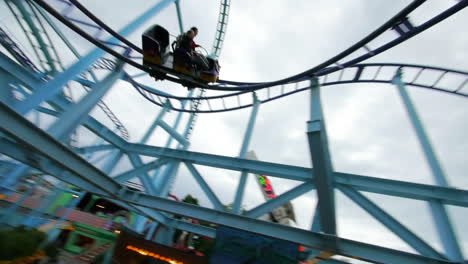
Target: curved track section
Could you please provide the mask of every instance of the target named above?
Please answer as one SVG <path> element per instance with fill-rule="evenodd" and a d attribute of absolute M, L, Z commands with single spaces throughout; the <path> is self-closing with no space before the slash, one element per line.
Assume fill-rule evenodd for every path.
<path fill-rule="evenodd" d="M 216 30 L 216 33 L 212 49 L 211 56 L 217 58 L 218 58 L 221 52 L 227 28 L 228 19 L 229 19 L 230 4 L 231 0 L 221 0 L 220 5 L 220 9 L 218 18 L 218 22 Z"/>
<path fill-rule="evenodd" d="M 360 64 L 346 68 L 332 74 L 328 74 L 320 78 L 320 82 L 322 86 L 329 86 L 342 84 L 363 83 L 371 83 L 390 84 L 397 69 L 403 69 L 405 73 L 404 78 L 405 85 L 421 88 L 429 89 L 440 92 L 447 93 L 468 98 L 468 72 L 453 70 L 442 68 L 409 64 L 381 63 L 368 63 L 366 64 Z M 253 105 L 252 91 L 235 92 L 216 96 L 196 97 L 182 97 L 172 96 L 163 92 L 139 83 L 130 78 L 124 79 L 132 84 L 143 97 L 157 105 L 163 106 L 167 99 L 174 111 L 209 113 L 232 111 L 250 107 Z M 310 86 L 308 80 L 298 81 L 298 82 L 275 86 L 260 90 L 255 92 L 258 100 L 262 103 L 268 102 L 300 92 L 308 90 Z M 183 109 L 181 106 L 183 100 L 201 100 L 204 104 L 195 111 L 188 109 Z"/>
<path fill-rule="evenodd" d="M 416 9 L 426 2 L 425 0 L 415 0 L 387 22 L 370 34 L 349 48 L 330 59 L 310 69 L 303 72 L 284 79 L 271 82 L 255 83 L 236 82 L 232 81 L 220 80 L 218 84 L 210 85 L 206 85 L 200 84 L 200 88 L 229 91 L 236 90 L 256 90 L 277 85 L 297 82 L 299 80 L 316 76 L 323 76 L 356 64 L 383 52 L 401 43 L 435 25 L 468 6 L 468 0 L 462 0 L 457 2 L 442 12 L 430 18 L 423 19 L 425 22 L 419 25 L 413 25 L 410 21 L 409 16 L 414 14 Z M 77 26 L 70 26 L 77 20 L 72 20 L 64 22 L 65 18 L 59 14 L 49 6 L 42 0 L 34 0 L 50 12 L 56 12 L 55 17 L 63 22 L 73 30 L 106 51 L 137 68 L 149 72 L 152 70 L 133 61 L 128 57 L 126 58 L 110 49 L 105 43 L 97 43 L 96 39 L 87 34 L 83 30 L 79 30 Z M 168 76 L 167 79 L 174 82 L 183 83 L 178 77 L 178 73 L 165 69 L 172 76 Z M 126 45 L 111 43 L 113 45 L 130 48 Z M 393 35 L 392 39 L 388 41 L 382 41 L 388 38 L 389 34 Z M 98 19 L 94 16 L 90 17 L 96 24 Z M 116 32 L 107 32 L 117 38 Z M 382 44 L 372 44 L 377 42 Z"/>
<path fill-rule="evenodd" d="M 466 83 L 467 73 L 463 72 L 439 68 L 415 65 L 393 64 L 356 64 L 393 47 L 431 27 L 463 9 L 468 5 L 468 0 L 463 0 L 456 3 L 442 12 L 428 19 L 419 26 L 412 25 L 407 17 L 426 1 L 414 1 L 386 23 L 354 45 L 336 56 L 304 72 L 279 81 L 260 83 L 250 83 L 227 81 L 221 81 L 217 84 L 204 86 L 202 88 L 224 91 L 231 91 L 226 94 L 208 97 L 178 97 L 138 83 L 129 76 L 125 77 L 147 100 L 161 106 L 168 100 L 173 110 L 186 112 L 209 113 L 231 111 L 253 106 L 253 96 L 249 94 L 255 91 L 258 98 L 262 103 L 272 101 L 308 89 L 308 80 L 313 77 L 322 77 L 321 82 L 323 86 L 350 83 L 387 83 L 391 82 L 391 77 L 381 75 L 380 72 L 389 68 L 396 68 L 401 67 L 406 68 L 417 69 L 421 72 L 412 80 L 404 80 L 408 85 L 447 92 L 464 96 L 468 96 L 462 91 Z M 129 56 L 125 56 L 110 48 L 110 44 L 127 50 L 132 48 L 123 44 L 105 43 L 89 35 L 77 25 L 87 24 L 83 22 L 77 23 L 75 19 L 67 19 L 42 0 L 34 0 L 50 13 L 73 30 L 97 46 L 103 49 L 112 55 L 146 72 L 151 72 L 151 69 L 136 62 Z M 439 77 L 432 83 L 419 82 L 419 77 L 423 72 L 436 71 Z M 446 88 L 439 85 L 453 75 L 464 77 L 461 83 Z M 377 48 L 369 48 L 373 41 L 377 41 L 385 32 L 387 38 L 389 32 L 397 37 L 382 44 Z M 204 106 L 200 106 L 196 109 L 185 109 L 181 106 L 183 100 L 200 100 Z M 174 82 L 183 83 L 176 73 L 169 72 L 167 79 Z M 364 77 L 363 73 L 371 69 L 378 69 L 372 78 Z M 356 71 L 349 79 L 343 78 L 345 71 Z M 330 81 L 328 76 L 335 73 L 341 76 L 336 80 Z M 105 31 L 116 38 L 121 38 L 114 30 Z M 354 53 L 365 50 L 364 54 L 353 58 Z M 96 16 L 88 17 L 95 22 L 99 21 Z M 82 11 L 87 9 L 80 5 Z M 347 60 L 343 63 L 339 63 L 343 59 Z M 96 28 L 104 29 L 98 25 Z"/>

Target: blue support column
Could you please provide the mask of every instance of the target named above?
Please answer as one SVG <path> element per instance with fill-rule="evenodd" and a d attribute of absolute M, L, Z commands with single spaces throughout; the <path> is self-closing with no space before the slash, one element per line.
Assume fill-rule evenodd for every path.
<path fill-rule="evenodd" d="M 156 188 L 155 188 L 153 183 L 150 179 L 149 175 L 147 173 L 143 173 L 138 176 L 144 187 L 146 192 L 152 195 L 156 195 Z M 136 168 L 140 167 L 144 165 L 139 156 L 135 154 L 130 154 L 128 155 L 130 162 L 131 162 L 133 167 Z"/>
<path fill-rule="evenodd" d="M 170 126 L 165 122 L 161 120 L 161 121 L 158 122 L 158 125 L 162 128 L 171 136 L 170 140 L 172 140 L 172 138 L 176 139 L 178 142 L 184 146 L 190 145 L 187 139 L 177 132 L 175 128 L 173 128 Z"/>
<path fill-rule="evenodd" d="M 141 144 L 145 144 L 149 139 L 150 137 L 154 132 L 157 126 L 164 116 L 169 110 L 167 102 L 166 103 L 163 108 L 163 110 L 162 108 L 154 121 L 140 141 Z"/>
<path fill-rule="evenodd" d="M 186 167 L 187 167 L 199 185 L 207 196 L 210 201 L 216 210 L 221 210 L 221 211 L 225 210 L 223 205 L 209 186 L 203 178 L 195 167 L 191 163 L 185 162 Z"/>
<path fill-rule="evenodd" d="M 12 93 L 12 88 L 9 84 L 13 81 L 12 80 L 11 76 L 6 72 L 0 68 L 0 101 L 9 106 L 11 106 L 13 102 Z"/>
<path fill-rule="evenodd" d="M 239 158 L 245 158 L 253 131 L 259 107 L 261 103 L 257 98 L 255 94 L 253 94 L 253 99 L 254 103 L 247 128 L 244 137 L 239 156 Z M 233 213 L 239 214 L 241 209 L 241 205 L 247 181 L 248 172 L 244 170 L 241 173 L 241 174 L 234 201 L 233 203 L 232 210 Z"/>
<path fill-rule="evenodd" d="M 312 219 L 312 223 L 311 228 L 310 228 L 312 232 L 320 232 L 321 228 L 320 217 L 320 211 L 318 203 L 317 204 L 314 215 L 313 215 Z"/>
<path fill-rule="evenodd" d="M 120 150 L 116 150 L 112 152 L 114 153 L 109 154 L 109 158 L 108 159 L 102 168 L 103 171 L 106 172 L 107 175 L 111 175 L 112 171 L 113 171 L 116 165 L 122 157 L 123 156 L 123 152 Z"/>
<path fill-rule="evenodd" d="M 154 223 L 151 223 L 149 228 L 145 237 L 146 240 L 151 240 L 153 238 L 155 230 L 156 230 L 158 224 L 156 222 L 152 222 Z"/>
<path fill-rule="evenodd" d="M 60 140 L 66 140 L 69 135 L 84 121 L 88 118 L 88 113 L 94 108 L 97 103 L 105 94 L 119 77 L 121 76 L 123 64 L 119 64 L 117 67 L 115 72 L 112 72 L 100 82 L 95 84 L 93 88 L 79 103 L 72 105 L 64 112 L 60 115 L 58 120 L 48 129 L 48 133 Z M 1 186 L 7 187 L 18 180 L 27 171 L 29 167 L 25 165 L 19 165 L 15 170 L 7 175 L 5 180 Z"/>
<path fill-rule="evenodd" d="M 133 228 L 135 231 L 140 233 L 143 232 L 147 219 L 146 217 L 139 215 L 137 215 L 134 222 L 133 227 Z"/>
<path fill-rule="evenodd" d="M 161 197 L 167 197 L 170 191 L 170 189 L 173 183 L 180 164 L 178 161 L 171 161 L 165 168 L 160 170 L 156 170 L 153 175 L 154 182 L 157 189 L 157 194 Z M 195 114 L 190 112 L 190 116 L 185 128 L 182 138 L 187 139 L 188 135 L 190 128 L 193 124 Z M 173 126 L 175 131 L 177 129 L 180 123 L 183 113 L 179 112 Z M 180 143 L 176 148 L 186 150 L 189 146 L 189 141 L 187 140 L 186 144 Z M 170 136 L 166 143 L 165 147 L 168 148 L 171 143 L 173 138 Z M 182 109 L 185 109 L 187 101 L 182 101 Z M 192 90 L 188 93 L 187 97 L 192 97 L 194 90 Z"/>
<path fill-rule="evenodd" d="M 120 183 L 123 183 L 133 178 L 138 177 L 143 174 L 146 173 L 151 170 L 158 168 L 163 165 L 167 163 L 167 159 L 159 159 L 154 161 L 153 161 L 143 165 L 122 173 L 113 177 L 113 179 Z"/>
<path fill-rule="evenodd" d="M 77 76 L 88 69 L 93 63 L 105 54 L 103 50 L 96 48 L 83 57 L 77 62 L 48 82 L 38 85 L 35 93 L 17 105 L 15 109 L 19 114 L 24 114 L 37 107 L 41 103 L 51 99 L 58 94 L 69 81 L 74 79 Z M 169 4 L 176 0 L 162 0 L 150 8 L 136 19 L 127 25 L 121 30 L 118 32 L 121 36 L 126 37 L 146 22 L 152 17 L 158 13 Z M 112 37 L 105 41 L 108 42 L 116 42 L 116 38 Z"/>
<path fill-rule="evenodd" d="M 431 169 L 432 174 L 437 185 L 447 187 L 448 183 L 446 179 L 445 174 L 427 135 L 425 131 L 422 123 L 419 118 L 416 110 L 406 90 L 404 82 L 402 80 L 402 72 L 399 68 L 391 82 L 397 87 L 397 88 L 406 110 L 412 125 L 416 133 L 419 142 L 422 148 L 425 157 Z M 440 204 L 440 201 L 434 200 L 429 202 L 431 210 L 440 239 L 449 259 L 457 261 L 463 261 L 463 256 L 456 236 L 452 226 L 447 212 L 443 205 Z"/>
<path fill-rule="evenodd" d="M 317 189 L 318 201 L 318 206 L 320 213 L 320 220 L 322 231 L 329 234 L 336 235 L 336 219 L 335 212 L 334 191 L 333 168 L 331 158 L 329 153 L 328 146 L 325 122 L 322 115 L 322 110 L 320 94 L 320 86 L 317 79 L 313 78 L 311 81 L 311 119 L 308 123 L 307 132 L 315 179 L 315 184 Z"/>
<path fill-rule="evenodd" d="M 180 30 L 180 34 L 183 34 L 184 33 L 184 29 L 183 24 L 181 11 L 180 4 L 180 0 L 176 0 L 175 3 L 177 13 L 179 29 Z"/>
<path fill-rule="evenodd" d="M 257 218 L 272 211 L 274 209 L 309 191 L 313 190 L 314 186 L 310 183 L 302 183 L 301 185 L 297 186 L 290 190 L 280 195 L 275 198 L 271 199 L 264 203 L 246 212 L 245 216 L 251 217 L 253 218 Z"/>
<path fill-rule="evenodd" d="M 404 241 L 415 250 L 421 254 L 428 257 L 435 258 L 444 259 L 445 257 L 435 250 L 428 244 L 407 228 L 390 215 L 380 208 L 375 204 L 364 196 L 352 188 L 347 186 L 339 185 L 338 189 L 342 192 L 349 198 L 371 215 Z"/>
<path fill-rule="evenodd" d="M 109 90 L 115 82 L 119 79 L 122 74 L 123 63 L 118 63 L 115 70 L 109 74 L 101 81 L 95 84 L 87 95 L 75 105 L 72 105 L 59 116 L 59 121 L 55 122 L 48 130 L 48 132 L 59 140 L 65 140 L 67 136 L 71 134 L 83 121 L 87 119 L 89 113 Z"/>

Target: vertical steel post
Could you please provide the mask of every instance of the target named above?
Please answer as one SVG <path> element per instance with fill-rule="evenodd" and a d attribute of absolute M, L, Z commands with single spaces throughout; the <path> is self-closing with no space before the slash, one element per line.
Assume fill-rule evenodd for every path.
<path fill-rule="evenodd" d="M 163 197 L 168 196 L 163 194 L 167 188 L 165 182 L 169 182 L 169 186 L 172 178 L 175 177 L 175 173 L 178 169 L 174 169 L 175 163 L 171 161 L 168 166 L 164 169 L 156 169 L 153 175 L 154 182 L 159 194 Z M 181 120 L 183 112 L 179 112 L 174 123 L 173 128 L 175 130 L 177 130 Z M 172 142 L 173 138 L 171 135 L 166 142 L 165 148 L 169 148 Z M 194 113 L 190 113 L 190 117 L 186 127 L 189 127 L 193 121 Z M 183 101 L 181 106 L 184 110 L 188 101 Z M 187 97 L 192 97 L 194 89 L 188 93 Z M 188 138 L 184 132 L 183 138 Z"/>
<path fill-rule="evenodd" d="M 325 122 L 323 117 L 320 94 L 320 86 L 316 77 L 311 80 L 311 97 L 310 120 L 307 125 L 307 132 L 314 173 L 318 199 L 318 207 L 321 231 L 326 233 L 336 235 L 336 224 L 334 191 L 333 168 L 331 158 L 329 153 L 328 146 Z"/>
<path fill-rule="evenodd" d="M 176 9 L 177 13 L 178 21 L 179 26 L 180 34 L 183 34 L 184 33 L 184 29 L 183 24 L 181 11 L 180 4 L 180 0 L 175 0 Z"/>
<path fill-rule="evenodd" d="M 163 109 L 161 109 L 159 113 L 155 119 L 152 124 L 147 131 L 140 141 L 141 144 L 145 144 L 149 139 L 150 137 L 154 132 L 159 122 L 169 110 L 167 102 L 164 105 Z"/>
<path fill-rule="evenodd" d="M 254 92 L 253 97 L 254 103 L 246 131 L 245 130 L 244 139 L 241 148 L 239 156 L 241 158 L 245 158 L 253 131 L 260 104 L 260 102 Z M 236 193 L 232 208 L 233 213 L 239 214 L 241 209 L 241 204 L 242 202 L 248 175 L 247 171 L 242 171 Z"/>
<path fill-rule="evenodd" d="M 7 105 L 11 107 L 12 103 L 13 103 L 12 92 L 12 88 L 9 84 L 13 81 L 9 74 L 0 68 L 0 102 L 2 102 Z"/>
<path fill-rule="evenodd" d="M 398 89 L 399 94 L 402 100 L 412 125 L 415 131 L 427 162 L 431 169 L 432 174 L 437 185 L 448 187 L 448 183 L 446 179 L 445 174 L 427 135 L 424 129 L 423 125 L 418 116 L 417 112 L 405 87 L 405 85 L 402 79 L 402 70 L 398 69 L 392 81 L 392 82 Z M 456 236 L 452 226 L 447 212 L 444 206 L 438 201 L 431 201 L 430 204 L 431 212 L 435 221 L 436 227 L 443 246 L 447 255 L 450 260 L 463 261 L 463 256 Z"/>

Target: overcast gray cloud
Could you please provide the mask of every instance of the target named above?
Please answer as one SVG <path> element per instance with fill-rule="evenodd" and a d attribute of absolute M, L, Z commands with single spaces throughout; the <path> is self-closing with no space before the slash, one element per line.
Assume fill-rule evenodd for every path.
<path fill-rule="evenodd" d="M 220 59 L 222 79 L 241 81 L 258 81 L 275 80 L 306 70 L 342 51 L 374 30 L 411 1 L 353 1 L 349 0 L 331 1 L 240 1 L 232 1 L 228 31 Z M 376 177 L 430 184 L 434 182 L 395 87 L 388 85 L 361 84 L 324 87 L 322 94 L 325 115 L 335 170 Z M 451 185 L 463 189 L 468 189 L 466 154 L 468 150 L 468 111 L 466 99 L 417 88 L 409 88 L 410 93 Z M 307 167 L 312 167 L 306 135 L 306 122 L 309 118 L 308 91 L 261 105 L 250 146 L 261 160 Z M 468 71 L 468 37 L 464 25 L 468 24 L 468 10 L 463 10 L 456 15 L 422 34 L 370 60 L 374 62 L 395 62 L 420 64 L 452 68 Z M 245 109 L 234 112 L 200 115 L 192 137 L 190 150 L 237 157 L 251 109 Z M 337 191 L 338 221 L 340 236 L 352 239 L 410 251 L 409 247 Z M 160 109 L 145 100 L 127 84 L 120 82 L 106 95 L 105 100 L 128 127 L 133 142 L 138 142 Z M 373 194 L 366 195 L 436 247 L 441 249 L 427 205 L 421 202 Z M 219 0 L 202 1 L 182 0 L 181 4 L 185 28 L 196 24 L 201 30 L 196 42 L 209 49 L 214 38 Z M 99 1 L 81 1 L 91 10 L 114 29 L 118 30 L 150 6 L 147 0 L 133 1 L 114 1 L 111 7 Z M 197 167 L 223 203 L 231 204 L 240 173 L 198 166 Z M 174 186 L 173 192 L 181 197 L 189 193 L 200 198 L 203 206 L 211 206 L 183 165 Z M 300 228 L 309 228 L 316 202 L 315 191 L 293 200 Z M 468 229 L 462 224 L 468 213 L 467 208 L 450 208 L 450 212 L 466 255 L 468 255 Z M 410 20 L 417 25 L 456 1 L 427 2 Z M 171 5 L 147 24 L 159 23 L 168 28 L 172 34 L 177 35 L 178 29 L 175 7 Z M 243 206 L 250 208 L 263 202 L 257 186 L 250 176 Z M 165 82 L 155 82 L 147 77 L 141 77 L 142 81 L 159 89 L 179 95 L 186 94 L 185 88 Z M 271 179 L 278 194 L 286 191 L 299 183 L 275 179 Z M 148 143 L 163 147 L 167 136 L 160 128 Z M 91 50 L 92 46 L 69 32 L 67 34 L 79 44 L 79 51 Z M 142 29 L 128 37 L 139 45 Z M 128 162 L 121 162 L 118 171 L 128 169 Z M 170 123 L 177 113 L 171 113 L 166 120 Z M 96 110 L 94 115 L 105 122 L 103 116 Z M 12 22 L 11 18 L 5 17 L 1 23 Z M 128 66 L 128 72 L 139 72 Z M 425 79 L 435 78 L 428 73 Z M 379 45 L 378 40 L 370 45 Z M 25 38 L 18 33 L 17 38 Z"/>

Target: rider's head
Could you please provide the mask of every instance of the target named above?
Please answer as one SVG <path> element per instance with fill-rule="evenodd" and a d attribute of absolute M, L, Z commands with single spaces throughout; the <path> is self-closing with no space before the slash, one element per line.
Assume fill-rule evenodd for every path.
<path fill-rule="evenodd" d="M 189 30 L 192 30 L 194 32 L 195 36 L 198 34 L 198 28 L 197 27 L 193 27 Z"/>
<path fill-rule="evenodd" d="M 190 38 L 194 38 L 196 35 L 196 33 L 192 30 L 188 30 L 190 31 L 187 31 L 186 35 Z"/>

